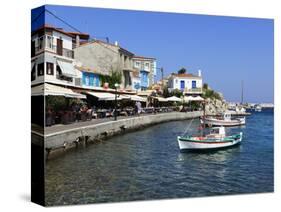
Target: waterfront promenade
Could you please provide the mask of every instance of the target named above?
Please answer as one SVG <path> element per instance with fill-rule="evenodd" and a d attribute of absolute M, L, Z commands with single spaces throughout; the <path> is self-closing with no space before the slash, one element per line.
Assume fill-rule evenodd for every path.
<path fill-rule="evenodd" d="M 114 121 L 114 118 L 99 119 L 95 119 L 91 121 L 82 122 L 78 122 L 67 125 L 55 125 L 50 127 L 46 127 L 44 135 L 36 130 L 33 126 L 32 130 L 32 134 L 37 137 L 41 137 L 41 141 L 37 141 L 37 144 L 41 142 L 45 149 L 48 156 L 56 152 L 61 152 L 79 145 L 84 145 L 87 143 L 96 142 L 108 138 L 117 134 L 125 133 L 130 131 L 140 129 L 152 125 L 165 122 L 189 119 L 193 118 L 197 118 L 202 115 L 202 111 L 195 111 L 193 112 L 172 112 L 155 114 L 135 116 L 131 117 L 118 117 L 118 121 Z"/>

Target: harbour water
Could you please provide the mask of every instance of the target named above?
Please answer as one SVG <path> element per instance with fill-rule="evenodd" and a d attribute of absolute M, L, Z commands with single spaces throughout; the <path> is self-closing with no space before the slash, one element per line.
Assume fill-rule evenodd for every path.
<path fill-rule="evenodd" d="M 246 126 L 226 129 L 228 133 L 243 131 L 244 137 L 241 145 L 227 149 L 216 151 L 200 153 L 191 152 L 181 153 L 177 145 L 176 137 L 184 132 L 191 120 L 171 122 L 148 127 L 142 130 L 118 136 L 97 144 L 90 145 L 85 148 L 79 148 L 60 157 L 46 162 L 46 205 L 75 204 L 143 200 L 208 196 L 268 192 L 273 192 L 274 158 L 273 144 L 274 116 L 273 110 L 269 109 L 262 112 L 255 112 L 246 118 Z M 194 119 L 188 132 L 193 133 L 198 132 L 199 121 Z"/>

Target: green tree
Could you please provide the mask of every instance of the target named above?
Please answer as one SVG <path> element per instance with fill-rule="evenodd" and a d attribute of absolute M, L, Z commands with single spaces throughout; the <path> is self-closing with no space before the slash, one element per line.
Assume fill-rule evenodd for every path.
<path fill-rule="evenodd" d="M 175 96 L 179 98 L 183 95 L 182 91 L 178 89 L 175 89 L 172 91 L 170 96 Z"/>
<path fill-rule="evenodd" d="M 203 89 L 207 90 L 208 88 L 208 84 L 206 83 L 203 84 Z"/>
<path fill-rule="evenodd" d="M 49 109 L 50 108 L 56 111 L 65 109 L 66 108 L 68 103 L 65 97 L 63 96 L 46 96 L 46 109 Z"/>
<path fill-rule="evenodd" d="M 165 98 L 170 97 L 170 93 L 167 86 L 164 86 L 163 91 L 163 97 Z"/>
<path fill-rule="evenodd" d="M 213 99 L 222 100 L 220 95 L 218 94 L 220 93 L 218 93 L 213 90 L 209 88 L 208 84 L 205 83 L 203 86 L 203 98 L 208 98 Z"/>
<path fill-rule="evenodd" d="M 179 70 L 178 69 L 178 74 L 185 74 L 187 71 L 184 67 L 182 68 Z"/>
<path fill-rule="evenodd" d="M 107 83 L 109 84 L 109 88 L 115 89 L 114 88 L 116 83 L 121 84 L 122 80 L 122 73 L 121 71 L 116 69 L 117 70 L 113 70 L 113 68 L 110 73 L 110 75 L 103 75 L 100 77 L 101 79 L 102 84 Z"/>

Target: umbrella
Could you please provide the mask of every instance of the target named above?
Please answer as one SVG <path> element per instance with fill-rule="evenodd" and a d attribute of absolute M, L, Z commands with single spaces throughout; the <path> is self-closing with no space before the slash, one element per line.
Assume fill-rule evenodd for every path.
<path fill-rule="evenodd" d="M 182 99 L 175 96 L 170 97 L 166 98 L 167 101 L 177 102 L 181 102 L 182 100 Z"/>
<path fill-rule="evenodd" d="M 204 98 L 200 97 L 201 96 L 197 96 L 193 98 L 195 99 L 192 101 L 204 101 Z"/>
<path fill-rule="evenodd" d="M 190 96 L 185 96 L 184 99 L 185 102 L 194 101 L 204 101 L 204 99 L 202 97 L 198 96 L 194 97 Z"/>

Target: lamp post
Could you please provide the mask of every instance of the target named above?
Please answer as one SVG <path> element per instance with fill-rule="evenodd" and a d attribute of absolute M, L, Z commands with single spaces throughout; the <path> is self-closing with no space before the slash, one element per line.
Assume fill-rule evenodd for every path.
<path fill-rule="evenodd" d="M 114 118 L 115 122 L 117 119 L 117 102 L 118 104 L 117 99 L 117 89 L 121 86 L 117 83 L 115 83 L 114 87 L 115 85 L 115 103 Z"/>

